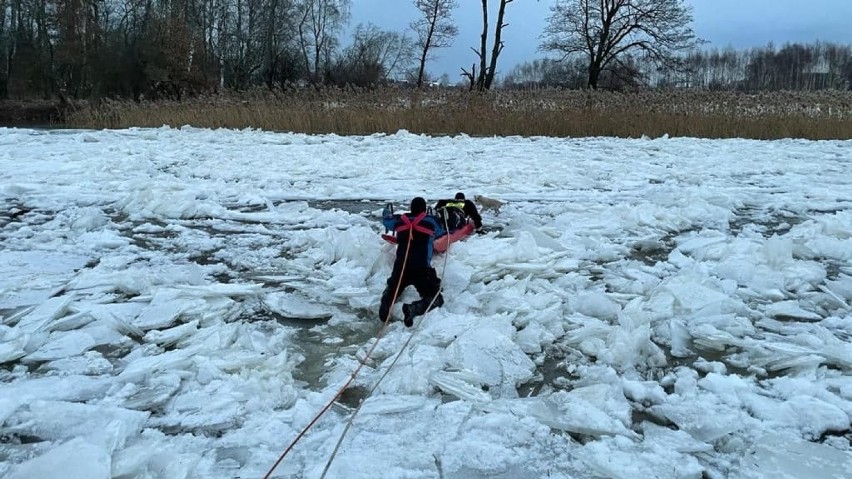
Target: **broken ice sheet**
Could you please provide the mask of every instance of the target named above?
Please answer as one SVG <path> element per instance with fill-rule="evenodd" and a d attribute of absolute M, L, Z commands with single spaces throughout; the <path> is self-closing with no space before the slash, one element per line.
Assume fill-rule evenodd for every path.
<path fill-rule="evenodd" d="M 848 479 L 852 471 L 852 452 L 839 450 L 829 446 L 806 441 L 794 436 L 773 434 L 768 434 L 757 439 L 745 453 L 740 477 L 748 479 L 758 479 L 770 477 L 780 479 Z"/>
<path fill-rule="evenodd" d="M 275 292 L 264 295 L 262 301 L 267 310 L 287 318 L 296 319 L 327 319 L 333 316 L 333 310 L 328 306 L 322 303 L 310 300 L 302 296 L 293 293 L 281 292 Z"/>
<path fill-rule="evenodd" d="M 617 387 L 609 385 L 599 384 L 575 389 L 569 392 L 559 391 L 549 396 L 525 398 L 496 400 L 484 406 L 485 411 L 503 411 L 526 417 L 532 417 L 551 428 L 593 436 L 620 435 L 633 438 L 637 437 L 636 433 L 629 429 L 630 420 L 629 413 L 631 408 Z"/>

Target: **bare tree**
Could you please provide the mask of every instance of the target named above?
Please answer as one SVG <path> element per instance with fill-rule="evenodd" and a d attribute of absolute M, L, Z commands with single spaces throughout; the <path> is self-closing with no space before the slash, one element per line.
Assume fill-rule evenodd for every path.
<path fill-rule="evenodd" d="M 461 76 L 467 79 L 468 85 L 468 90 L 473 91 L 476 86 L 477 75 L 476 72 L 476 64 L 474 63 L 469 71 L 462 68 L 461 71 L 462 71 Z"/>
<path fill-rule="evenodd" d="M 483 28 L 480 37 L 480 45 L 479 49 L 472 48 L 479 58 L 480 66 L 479 74 L 475 74 L 475 64 L 473 64 L 469 73 L 463 70 L 463 74 L 469 78 L 471 83 L 471 89 L 475 88 L 480 91 L 484 90 L 484 83 L 487 61 L 486 53 L 488 33 L 488 9 L 487 0 L 482 0 L 482 8 Z"/>
<path fill-rule="evenodd" d="M 328 80 L 338 85 L 374 86 L 386 80 L 388 76 L 410 67 L 414 57 L 414 46 L 410 38 L 397 32 L 383 30 L 372 24 L 359 24 L 354 31 L 352 44 L 344 50 L 330 70 Z"/>
<path fill-rule="evenodd" d="M 302 0 L 300 5 L 301 9 L 301 17 L 298 25 L 299 41 L 306 69 L 312 82 L 317 83 L 321 80 L 321 73 L 331 57 L 331 52 L 336 46 L 336 38 L 349 18 L 350 6 L 350 0 Z"/>
<path fill-rule="evenodd" d="M 502 86 L 506 89 L 519 89 L 553 87 L 564 87 L 576 89 L 580 88 L 584 85 L 585 77 L 582 72 L 583 68 L 574 63 L 559 61 L 552 59 L 537 59 L 532 61 L 519 64 L 514 67 L 503 77 Z"/>
<path fill-rule="evenodd" d="M 429 58 L 429 54 L 432 49 L 449 47 L 457 34 L 458 30 L 451 17 L 452 12 L 458 5 L 455 0 L 415 0 L 415 5 L 422 17 L 410 24 L 417 36 L 416 42 L 420 52 L 419 66 L 417 78 L 417 88 L 422 86 L 426 62 Z"/>
<path fill-rule="evenodd" d="M 494 79 L 496 72 L 498 56 L 502 51 L 505 45 L 501 39 L 502 30 L 509 25 L 504 23 L 505 11 L 507 4 L 511 3 L 514 0 L 500 0 L 496 25 L 495 26 L 495 36 L 488 70 L 483 83 L 484 89 L 490 89 Z"/>
<path fill-rule="evenodd" d="M 495 77 L 498 58 L 504 47 L 504 43 L 501 38 L 503 28 L 508 26 L 504 21 L 506 6 L 515 0 L 499 0 L 497 19 L 495 26 L 495 35 L 492 49 L 490 59 L 487 51 L 488 37 L 488 0 L 481 0 L 482 6 L 483 29 L 480 38 L 480 47 L 471 49 L 476 53 L 480 63 L 478 76 L 475 71 L 475 66 L 469 71 L 462 69 L 462 76 L 467 77 L 471 82 L 471 90 L 474 86 L 474 78 L 476 78 L 475 84 L 475 88 L 480 91 L 489 90 Z"/>
<path fill-rule="evenodd" d="M 234 0 L 229 10 L 227 29 L 228 33 L 226 47 L 222 52 L 222 73 L 227 80 L 225 84 L 237 89 L 246 88 L 252 81 L 253 77 L 262 66 L 263 54 L 262 29 L 265 22 L 268 18 L 268 12 L 264 12 L 261 0 Z"/>
<path fill-rule="evenodd" d="M 378 63 L 383 66 L 385 79 L 411 69 L 416 53 L 416 47 L 411 38 L 403 33 L 382 30 L 370 24 L 366 36 L 369 41 L 365 43 Z"/>
<path fill-rule="evenodd" d="M 701 42 L 689 26 L 692 21 L 691 8 L 686 5 L 684 0 L 559 0 L 551 8 L 551 13 L 542 36 L 541 50 L 561 53 L 566 58 L 578 55 L 586 57 L 588 64 L 588 86 L 594 89 L 598 87 L 602 72 L 608 72 L 615 75 L 636 73 L 631 64 L 623 60 L 639 52 L 662 67 L 674 68 L 678 60 L 676 53 L 696 47 Z"/>
<path fill-rule="evenodd" d="M 15 18 L 17 1 L 0 0 L 0 99 L 6 98 L 8 94 L 7 86 L 10 74 L 9 69 L 14 52 L 14 47 L 12 34 L 15 29 Z M 10 12 L 9 19 L 9 26 L 7 26 L 7 8 Z"/>
<path fill-rule="evenodd" d="M 263 65 L 262 69 L 264 81 L 269 89 L 278 83 L 283 85 L 286 81 L 296 79 L 298 72 L 297 64 L 299 60 L 298 55 L 293 52 L 291 46 L 295 45 L 295 20 L 298 16 L 294 11 L 295 0 L 267 0 L 265 11 L 266 19 L 263 34 Z"/>

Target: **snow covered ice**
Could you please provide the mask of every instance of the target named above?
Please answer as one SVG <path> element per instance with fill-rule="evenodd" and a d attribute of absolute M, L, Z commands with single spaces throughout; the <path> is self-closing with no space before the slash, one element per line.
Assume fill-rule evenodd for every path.
<path fill-rule="evenodd" d="M 406 134 L 348 137 L 243 131 L 162 128 L 103 131 L 0 129 L 0 476 L 7 478 L 260 478 L 359 365 L 366 364 L 355 382 L 277 467 L 272 477 L 319 478 L 355 407 L 364 401 L 326 477 L 365 478 L 852 478 L 852 142 L 663 139 L 435 138 Z M 433 201 L 460 191 L 503 200 L 500 214 L 484 213 L 488 233 L 456 244 L 433 261 L 444 283 L 446 304 L 407 328 L 395 320 L 368 359 L 363 356 L 376 341 L 378 301 L 392 263 L 392 247 L 379 240 L 379 213 L 387 200 L 403 209 L 413 195 Z M 386 377 L 375 387 L 413 332 L 414 336 Z"/>

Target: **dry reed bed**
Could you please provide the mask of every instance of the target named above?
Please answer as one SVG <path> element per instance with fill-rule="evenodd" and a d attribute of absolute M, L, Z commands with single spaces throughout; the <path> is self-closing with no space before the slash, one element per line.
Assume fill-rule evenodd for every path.
<path fill-rule="evenodd" d="M 852 139 L 852 91 L 800 92 L 780 92 L 757 94 L 676 90 L 632 93 L 544 90 L 473 93 L 456 89 L 410 90 L 386 88 L 375 90 L 308 89 L 277 92 L 262 91 L 194 98 L 186 101 L 141 102 L 109 101 L 75 111 L 66 119 L 69 126 L 92 128 L 122 128 L 136 126 L 188 125 L 215 128 L 256 128 L 265 130 L 347 134 L 393 133 L 403 129 L 416 133 L 439 135 L 463 133 L 478 136 L 583 136 L 656 137 L 664 135 L 715 138 L 736 137 L 762 139 L 793 138 L 826 139 Z"/>

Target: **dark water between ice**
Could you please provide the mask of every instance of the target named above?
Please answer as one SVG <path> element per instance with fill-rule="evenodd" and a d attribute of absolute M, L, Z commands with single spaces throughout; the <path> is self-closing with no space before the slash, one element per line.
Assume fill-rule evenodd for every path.
<path fill-rule="evenodd" d="M 325 385 L 326 375 L 337 358 L 353 356 L 357 350 L 374 337 L 380 325 L 375 312 L 336 306 L 340 313 L 356 317 L 356 321 L 331 324 L 326 319 L 286 318 L 263 310 L 251 311 L 241 317 L 241 321 L 272 321 L 295 330 L 294 347 L 304 358 L 295 373 L 295 379 L 311 389 L 320 389 Z M 218 282 L 257 282 L 260 276 L 281 272 L 261 271 L 238 264 L 231 264 L 220 256 L 218 249 L 184 252 L 176 241 L 177 233 L 168 230 L 149 233 L 133 231 L 143 223 L 129 221 L 123 215 L 105 210 L 115 226 L 140 249 L 160 253 L 165 252 L 201 265 L 219 265 L 221 270 L 213 275 Z M 534 379 L 518 387 L 518 396 L 534 396 L 551 390 L 570 389 L 572 375 L 569 371 L 571 365 L 591 362 L 582 353 L 558 341 L 534 359 L 539 365 Z M 736 235 L 747 228 L 768 237 L 783 234 L 807 219 L 787 211 L 767 212 L 754 208 L 743 208 L 730 224 L 729 234 Z M 0 241 L 4 240 L 11 229 L 42 224 L 53 217 L 53 212 L 39 210 L 11 198 L 0 199 Z M 637 244 L 624 259 L 637 260 L 650 265 L 666 260 L 676 246 L 675 238 L 684 231 L 664 237 L 653 245 Z M 225 238 L 241 230 L 251 231 L 247 225 L 236 221 L 211 220 L 175 221 L 203 237 Z M 339 210 L 354 214 L 369 216 L 380 210 L 387 201 L 373 199 L 368 201 L 356 200 L 307 201 L 309 206 L 321 210 Z M 734 348 L 724 351 L 708 351 L 695 348 L 695 355 L 684 358 L 669 358 L 669 366 L 655 373 L 662 375 L 680 366 L 692 366 L 699 356 L 705 360 L 724 362 L 731 371 L 748 374 L 729 359 L 738 352 Z M 366 389 L 352 388 L 344 393 L 338 402 L 354 408 L 366 395 Z M 101 350 L 107 359 L 117 362 L 130 350 Z M 826 267 L 829 277 L 837 277 L 844 265 L 828 263 Z M 22 312 L 24 308 L 0 311 L 4 322 Z M 591 270 L 588 277 L 592 285 L 603 285 L 603 277 Z M 265 279 L 266 285 L 273 289 L 284 287 L 273 279 Z M 0 366 L 0 371 L 11 371 L 18 363 L 12 362 Z M 28 369 L 37 375 L 42 372 L 37 364 L 28 364 Z M 254 210 L 250 207 L 238 209 L 244 212 Z M 329 342 L 327 338 L 339 338 L 338 342 Z M 599 267 L 606 270 L 608 264 L 604 263 Z M 163 227 L 155 221 L 145 221 Z M 96 261 L 86 267 L 95 267 Z"/>

